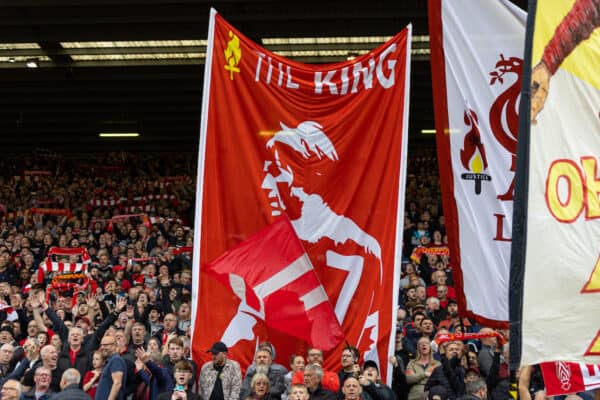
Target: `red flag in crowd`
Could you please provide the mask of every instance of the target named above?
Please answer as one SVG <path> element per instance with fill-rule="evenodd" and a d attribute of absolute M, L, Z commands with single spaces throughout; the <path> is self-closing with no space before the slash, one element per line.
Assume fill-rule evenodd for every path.
<path fill-rule="evenodd" d="M 308 257 L 287 218 L 282 216 L 272 224 L 229 251 L 209 265 L 207 271 L 215 276 L 224 286 L 229 286 L 240 299 L 237 315 L 231 321 L 223 336 L 224 342 L 235 343 L 241 338 L 252 337 L 252 328 L 260 319 L 269 327 L 307 342 L 325 351 L 330 350 L 342 340 L 343 334 L 327 295 L 316 274 Z"/>

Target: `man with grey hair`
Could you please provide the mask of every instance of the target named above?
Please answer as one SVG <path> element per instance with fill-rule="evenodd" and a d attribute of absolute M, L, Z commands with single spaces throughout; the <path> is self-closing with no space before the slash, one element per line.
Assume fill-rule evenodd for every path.
<path fill-rule="evenodd" d="M 447 314 L 445 310 L 440 307 L 440 300 L 436 297 L 427 297 L 426 304 L 426 314 L 433 322 L 436 327 L 439 323 L 439 322 L 445 319 Z"/>
<path fill-rule="evenodd" d="M 321 384 L 324 388 L 336 393 L 339 391 L 340 385 L 339 378 L 337 373 L 332 371 L 323 370 L 323 376 L 321 380 Z M 323 367 L 323 353 L 320 349 L 313 347 L 308 347 L 307 351 L 306 364 L 317 364 Z M 294 372 L 292 379 L 292 383 L 304 383 L 304 369 Z"/>
<path fill-rule="evenodd" d="M 11 371 L 13 367 L 12 362 L 14 351 L 14 345 L 7 343 L 0 346 L 0 377 L 7 376 Z"/>
<path fill-rule="evenodd" d="M 0 398 L 3 400 L 19 400 L 21 396 L 22 392 L 22 387 L 19 381 L 14 379 L 10 379 L 5 382 L 0 391 Z"/>
<path fill-rule="evenodd" d="M 11 372 L 10 368 L 13 368 L 9 362 L 9 369 L 7 373 L 0 375 L 0 387 L 6 382 L 10 380 L 18 380 L 20 381 L 27 369 L 29 369 L 32 364 L 29 358 L 27 358 L 31 356 L 32 352 L 28 350 L 25 357 L 21 359 L 15 368 Z M 14 347 L 10 344 L 5 344 L 0 347 L 0 368 L 2 368 L 6 365 L 4 363 L 6 359 L 10 359 L 14 353 Z M 29 343 L 35 339 L 28 338 L 24 345 L 26 348 Z"/>
<path fill-rule="evenodd" d="M 92 347 L 85 349 L 82 346 L 84 335 L 83 331 L 80 327 L 74 326 L 68 330 L 67 344 L 63 346 L 63 350 L 58 355 L 57 363 L 60 369 L 64 371 L 70 368 L 75 368 L 79 371 L 80 375 L 85 373 L 88 370 L 91 363 L 91 359 L 94 348 Z"/>
<path fill-rule="evenodd" d="M 116 302 L 115 310 L 109 314 L 93 333 L 86 335 L 86 330 L 81 327 L 82 321 L 86 321 L 87 317 L 78 319 L 78 326 L 67 326 L 66 322 L 61 320 L 53 310 L 49 306 L 44 297 L 37 299 L 33 304 L 38 305 L 52 323 L 53 329 L 61 338 L 63 343 L 63 348 L 57 355 L 57 361 L 58 369 L 62 372 L 69 368 L 76 368 L 83 377 L 91 365 L 93 352 L 99 348 L 101 339 L 112 324 L 117 320 L 119 313 L 126 309 L 127 301 L 125 298 L 119 298 Z M 98 302 L 94 299 L 89 299 L 87 306 L 92 307 L 96 307 Z M 83 326 L 89 325 L 88 319 Z"/>
<path fill-rule="evenodd" d="M 91 397 L 89 395 L 79 388 L 79 385 L 81 380 L 81 376 L 78 370 L 74 368 L 68 368 L 63 374 L 61 380 L 60 385 L 62 392 L 54 394 L 51 398 L 51 400 L 91 400 Z"/>
<path fill-rule="evenodd" d="M 473 380 L 466 383 L 466 394 L 463 398 L 463 400 L 487 400 L 487 386 L 485 382 L 480 378 Z"/>
<path fill-rule="evenodd" d="M 321 384 L 323 376 L 323 370 L 321 366 L 316 363 L 306 365 L 304 372 L 304 378 L 305 384 L 309 392 L 311 400 L 333 400 L 336 398 L 336 394 L 328 389 L 324 389 Z"/>

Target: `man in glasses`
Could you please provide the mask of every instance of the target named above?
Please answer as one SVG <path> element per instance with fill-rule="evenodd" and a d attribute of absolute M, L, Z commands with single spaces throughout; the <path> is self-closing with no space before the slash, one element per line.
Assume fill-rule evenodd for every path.
<path fill-rule="evenodd" d="M 338 373 L 339 381 L 341 385 L 348 377 L 353 376 L 358 377 L 360 369 L 358 363 L 360 355 L 359 351 L 356 347 L 348 346 L 343 349 L 341 356 L 341 365 L 342 369 Z"/>
<path fill-rule="evenodd" d="M 118 353 L 117 342 L 114 336 L 107 335 L 103 337 L 101 341 L 100 350 L 107 361 L 106 365 L 102 372 L 98 385 L 96 394 L 96 398 L 100 399 L 117 400 L 125 400 L 126 376 L 126 366 L 125 362 Z"/>
<path fill-rule="evenodd" d="M 21 397 L 22 400 L 46 400 L 51 398 L 52 392 L 50 388 L 52 377 L 52 373 L 50 369 L 44 366 L 40 366 L 35 370 L 34 377 L 34 385 L 29 391 L 22 394 Z"/>

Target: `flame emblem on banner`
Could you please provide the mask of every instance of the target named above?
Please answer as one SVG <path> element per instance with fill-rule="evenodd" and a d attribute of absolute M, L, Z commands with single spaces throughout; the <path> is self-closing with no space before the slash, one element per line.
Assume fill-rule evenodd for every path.
<path fill-rule="evenodd" d="M 470 129 L 465 136 L 464 141 L 464 146 L 460 153 L 461 162 L 465 168 L 472 173 L 463 173 L 460 177 L 464 180 L 475 180 L 475 194 L 479 195 L 481 192 L 481 181 L 490 181 L 492 177 L 482 172 L 487 169 L 488 165 L 485 148 L 481 140 L 481 135 L 479 130 L 477 113 L 468 107 L 464 114 L 464 122 Z"/>
<path fill-rule="evenodd" d="M 571 371 L 570 367 L 567 362 L 561 361 L 555 361 L 556 371 L 556 375 L 560 382 L 562 390 L 568 391 L 571 387 L 571 382 L 570 384 L 571 376 Z"/>
<path fill-rule="evenodd" d="M 231 40 L 227 42 L 227 46 L 224 51 L 224 56 L 227 64 L 223 67 L 230 72 L 230 80 L 233 80 L 234 76 L 234 72 L 240 73 L 240 70 L 238 66 L 241 59 L 242 53 L 238 36 L 231 31 L 229 31 L 229 36 Z"/>

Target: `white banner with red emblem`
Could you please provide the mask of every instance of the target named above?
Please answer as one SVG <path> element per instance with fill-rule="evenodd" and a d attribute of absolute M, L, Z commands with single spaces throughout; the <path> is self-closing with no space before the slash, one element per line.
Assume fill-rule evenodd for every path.
<path fill-rule="evenodd" d="M 199 164 L 194 253 L 193 297 L 194 305 L 193 354 L 198 363 L 210 358 L 206 351 L 215 341 L 224 341 L 230 348 L 230 356 L 239 361 L 243 368 L 250 365 L 258 343 L 267 340 L 275 344 L 278 362 L 287 365 L 289 354 L 304 353 L 310 343 L 326 347 L 324 368 L 337 371 L 342 349 L 348 344 L 359 347 L 362 358 L 377 360 L 384 378 L 392 373 L 387 361 L 394 348 L 395 323 L 402 235 L 403 191 L 406 160 L 410 27 L 404 30 L 377 49 L 353 60 L 327 65 L 306 65 L 283 58 L 255 44 L 213 11 L 211 18 L 207 51 Z M 318 279 L 309 282 L 316 291 L 322 283 L 324 292 L 297 293 L 287 289 L 289 276 L 276 273 L 285 263 L 258 270 L 219 264 L 220 280 L 215 275 L 211 263 L 228 251 L 286 214 L 311 262 L 294 271 L 304 271 L 301 279 L 308 279 L 313 268 Z M 320 337 L 292 328 L 314 318 L 318 307 L 320 316 L 330 315 L 341 328 L 343 338 L 333 329 L 322 329 Z M 286 259 L 297 255 L 273 242 L 263 251 L 283 252 Z M 267 291 L 261 282 L 269 282 Z M 332 304 L 332 312 L 323 305 Z"/>
<path fill-rule="evenodd" d="M 597 0 L 559 2 L 540 1 L 535 6 L 535 28 L 531 33 L 531 97 L 531 123 L 525 121 L 530 132 L 524 131 L 529 147 L 523 154 L 523 169 L 519 164 L 519 178 L 524 177 L 524 202 L 518 206 L 525 211 L 524 219 L 518 223 L 524 227 L 524 236 L 514 244 L 523 243 L 523 257 L 513 265 L 513 272 L 522 271 L 521 360 L 522 364 L 533 364 L 545 361 L 573 361 L 597 364 L 600 360 L 600 201 L 600 65 L 599 4 Z"/>
<path fill-rule="evenodd" d="M 513 200 L 513 191 L 518 125 L 518 113 L 526 13 L 507 1 L 429 0 L 431 56 L 439 166 L 443 201 L 454 281 L 460 311 L 484 324 L 502 327 L 508 320 L 508 287 Z"/>

